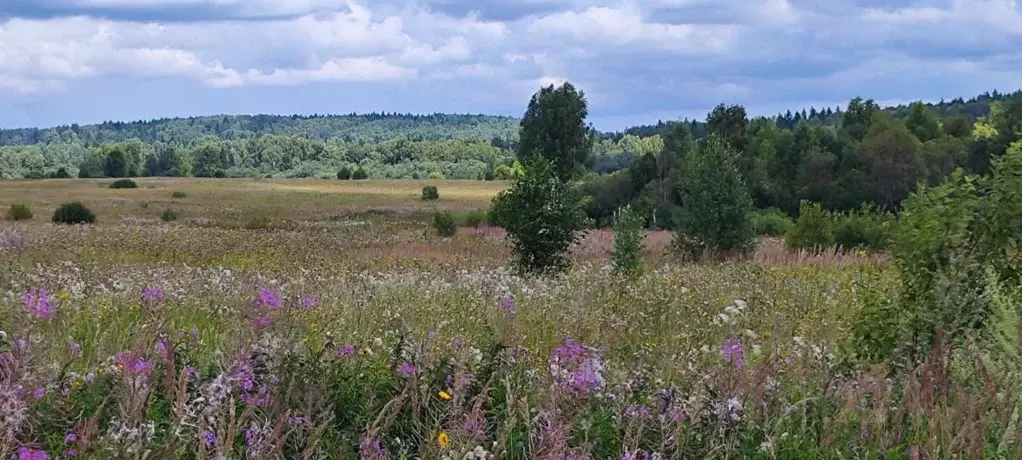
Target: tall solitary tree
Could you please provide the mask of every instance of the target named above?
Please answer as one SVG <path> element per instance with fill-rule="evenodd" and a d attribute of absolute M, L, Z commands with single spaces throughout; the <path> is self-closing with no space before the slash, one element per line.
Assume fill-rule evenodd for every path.
<path fill-rule="evenodd" d="M 533 96 L 521 122 L 520 137 L 518 145 L 518 156 L 523 159 L 538 156 L 544 158 L 554 166 L 558 178 L 564 183 L 570 180 L 583 168 L 592 146 L 592 139 L 585 121 L 588 114 L 587 103 L 583 92 L 578 90 L 570 83 L 566 82 L 559 87 L 552 85 L 543 88 Z"/>

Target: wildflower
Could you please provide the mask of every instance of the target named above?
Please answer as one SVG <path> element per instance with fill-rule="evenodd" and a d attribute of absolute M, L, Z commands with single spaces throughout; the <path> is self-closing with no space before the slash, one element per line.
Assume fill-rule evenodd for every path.
<path fill-rule="evenodd" d="M 54 307 L 45 289 L 41 288 L 37 288 L 36 290 L 27 292 L 24 297 L 25 305 L 26 309 L 37 317 L 44 319 L 53 316 L 55 312 Z"/>
<path fill-rule="evenodd" d="M 74 358 L 80 357 L 82 353 L 82 349 L 81 345 L 76 342 L 72 339 L 68 339 L 68 351 L 70 355 Z"/>
<path fill-rule="evenodd" d="M 441 431 L 438 436 L 437 440 L 438 444 L 442 449 L 446 449 L 449 445 L 449 438 L 446 432 L 442 431 Z"/>
<path fill-rule="evenodd" d="M 45 387 L 39 387 L 34 391 L 33 395 L 35 398 L 40 399 L 44 398 L 46 394 L 46 390 Z"/>
<path fill-rule="evenodd" d="M 270 310 L 276 310 L 280 308 L 281 304 L 281 300 L 279 296 L 271 290 L 261 286 L 258 290 L 258 296 L 256 303 Z"/>
<path fill-rule="evenodd" d="M 73 449 L 69 449 L 62 451 L 61 456 L 64 457 L 72 457 L 76 456 L 78 453 L 77 449 L 71 448 Z"/>
<path fill-rule="evenodd" d="M 389 460 L 389 454 L 387 450 L 379 440 L 374 436 L 370 434 L 366 434 L 360 441 L 359 446 L 359 451 L 361 460 Z"/>
<path fill-rule="evenodd" d="M 155 287 L 146 287 L 143 291 L 142 298 L 142 302 L 144 306 L 149 307 L 155 307 L 163 301 L 165 297 L 164 293 L 161 288 Z"/>
<path fill-rule="evenodd" d="M 168 351 L 167 346 L 165 342 L 161 340 L 161 341 L 157 342 L 155 346 L 156 351 L 158 355 L 162 358 L 166 359 L 168 355 Z"/>
<path fill-rule="evenodd" d="M 651 410 L 649 407 L 642 405 L 632 405 L 627 407 L 625 413 L 626 418 L 633 419 L 644 419 L 649 418 L 651 414 Z"/>
<path fill-rule="evenodd" d="M 338 347 L 337 353 L 339 357 L 349 357 L 355 355 L 356 351 L 355 347 L 349 344 L 345 344 Z"/>
<path fill-rule="evenodd" d="M 303 309 L 314 309 L 320 306 L 321 302 L 321 298 L 318 296 L 306 296 L 301 298 L 300 302 Z"/>
<path fill-rule="evenodd" d="M 216 442 L 216 436 L 214 432 L 208 429 L 203 431 L 203 443 L 207 446 L 213 446 Z"/>
<path fill-rule="evenodd" d="M 148 377 L 154 367 L 151 362 L 147 361 L 135 352 L 120 352 L 115 357 L 115 362 L 120 369 L 125 375 L 139 377 Z"/>
<path fill-rule="evenodd" d="M 446 391 L 441 390 L 438 394 L 441 399 L 446 400 L 450 400 L 451 398 L 451 394 Z"/>
<path fill-rule="evenodd" d="M 45 451 L 23 446 L 18 451 L 18 460 L 48 460 L 48 455 Z"/>
<path fill-rule="evenodd" d="M 14 347 L 15 351 L 23 352 L 28 350 L 28 343 L 23 339 L 16 339 L 14 342 Z"/>
<path fill-rule="evenodd" d="M 732 363 L 737 370 L 742 370 L 744 366 L 744 355 L 742 343 L 740 339 L 730 339 L 722 345 L 722 351 L 724 360 Z"/>
<path fill-rule="evenodd" d="M 417 371 L 416 367 L 412 364 L 408 362 L 404 362 L 398 366 L 396 370 L 404 377 L 408 378 L 414 376 Z"/>
<path fill-rule="evenodd" d="M 516 311 L 516 305 L 515 298 L 510 296 L 500 298 L 500 305 L 502 310 L 509 313 L 514 314 Z"/>
<path fill-rule="evenodd" d="M 91 387 L 94 383 L 95 381 L 95 373 L 91 372 L 90 372 L 88 373 L 87 373 L 84 380 L 86 385 Z"/>
<path fill-rule="evenodd" d="M 71 431 L 66 434 L 64 440 L 65 444 L 71 444 L 77 441 L 77 436 L 75 432 Z"/>
<path fill-rule="evenodd" d="M 602 389 L 604 380 L 602 375 L 603 369 L 603 361 L 598 350 L 573 343 L 570 338 L 565 340 L 565 344 L 554 350 L 550 362 L 550 372 L 561 389 L 583 394 L 594 392 Z"/>

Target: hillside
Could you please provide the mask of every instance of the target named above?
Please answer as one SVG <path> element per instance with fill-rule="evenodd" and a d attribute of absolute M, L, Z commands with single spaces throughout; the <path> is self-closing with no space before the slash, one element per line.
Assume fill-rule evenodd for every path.
<path fill-rule="evenodd" d="M 440 114 L 424 115 L 395 114 L 353 114 L 324 116 L 228 115 L 161 119 L 148 121 L 112 122 L 90 125 L 70 125 L 47 128 L 0 129 L 0 145 L 27 145 L 60 142 L 81 142 L 89 144 L 114 143 L 136 138 L 144 142 L 187 143 L 208 136 L 229 140 L 249 138 L 264 135 L 294 135 L 317 140 L 342 139 L 347 141 L 378 142 L 399 138 L 415 140 L 470 139 L 513 139 L 517 134 L 519 120 L 509 117 L 478 115 Z"/>

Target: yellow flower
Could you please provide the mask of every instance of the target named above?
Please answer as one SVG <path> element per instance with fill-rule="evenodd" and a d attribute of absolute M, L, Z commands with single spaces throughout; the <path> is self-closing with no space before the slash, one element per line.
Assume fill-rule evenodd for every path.
<path fill-rule="evenodd" d="M 59 295 L 59 300 L 64 301 L 68 300 L 70 297 L 70 293 L 69 293 L 66 291 L 61 291 L 61 292 Z"/>
<path fill-rule="evenodd" d="M 448 400 L 451 399 L 451 395 L 446 391 L 440 391 L 439 393 L 439 397 L 444 400 Z"/>
<path fill-rule="evenodd" d="M 438 436 L 437 440 L 440 447 L 444 449 L 448 447 L 449 443 L 449 439 L 447 433 L 443 431 L 441 431 Z"/>

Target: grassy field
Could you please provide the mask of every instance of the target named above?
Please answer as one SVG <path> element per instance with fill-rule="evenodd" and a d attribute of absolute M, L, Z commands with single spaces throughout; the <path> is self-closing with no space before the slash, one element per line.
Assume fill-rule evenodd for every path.
<path fill-rule="evenodd" d="M 0 205 L 27 203 L 37 215 L 30 221 L 0 222 L 0 293 L 0 458 L 41 452 L 83 458 L 630 458 L 912 458 L 911 448 L 976 452 L 955 437 L 976 420 L 944 416 L 938 428 L 907 420 L 935 410 L 873 370 L 845 366 L 840 360 L 855 317 L 866 303 L 897 290 L 896 278 L 882 256 L 789 254 L 770 240 L 749 260 L 682 265 L 668 255 L 669 233 L 647 236 L 647 273 L 637 279 L 619 278 L 608 269 L 613 234 L 596 230 L 574 250 L 575 267 L 561 278 L 525 280 L 510 273 L 500 229 L 466 228 L 449 240 L 433 236 L 427 223 L 433 210 L 482 210 L 505 184 L 497 182 L 139 179 L 139 189 L 109 190 L 106 181 L 0 181 Z M 55 206 L 72 199 L 84 202 L 99 215 L 95 226 L 60 226 L 48 222 Z M 967 410 L 985 412 L 988 425 L 1013 423 L 1012 406 L 976 399 Z M 419 192 L 426 182 L 439 186 L 440 201 L 421 202 Z M 180 212 L 178 220 L 164 223 L 158 216 L 168 207 Z"/>

